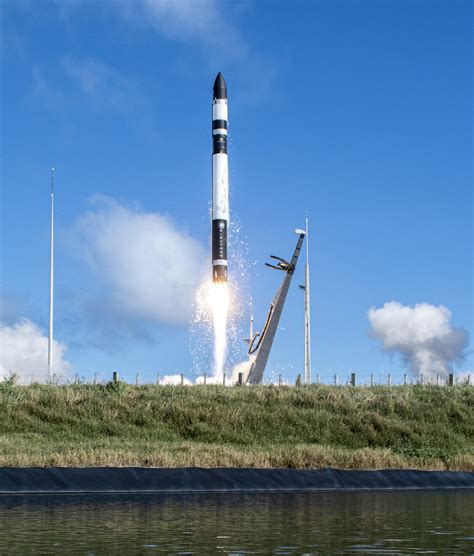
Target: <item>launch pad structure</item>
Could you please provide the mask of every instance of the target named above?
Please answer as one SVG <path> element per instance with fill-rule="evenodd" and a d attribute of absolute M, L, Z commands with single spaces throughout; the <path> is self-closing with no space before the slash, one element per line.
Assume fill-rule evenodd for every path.
<path fill-rule="evenodd" d="M 262 332 L 256 334 L 251 338 L 248 353 L 250 358 L 254 357 L 250 367 L 246 382 L 249 384 L 261 384 L 263 380 L 263 376 L 280 319 L 291 282 L 306 233 L 306 230 L 296 230 L 299 235 L 295 249 L 290 262 L 276 256 L 272 255 L 271 258 L 277 261 L 276 265 L 268 263 L 264 263 L 271 268 L 285 272 L 285 276 L 271 303 Z"/>

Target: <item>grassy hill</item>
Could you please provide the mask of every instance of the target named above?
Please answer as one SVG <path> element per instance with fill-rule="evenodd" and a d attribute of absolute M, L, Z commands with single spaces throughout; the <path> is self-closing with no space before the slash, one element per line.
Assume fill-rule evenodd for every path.
<path fill-rule="evenodd" d="M 0 383 L 0 466 L 233 466 L 310 468 L 330 466 L 344 468 L 401 468 L 474 470 L 474 388 L 469 386 L 441 387 L 426 386 L 386 387 L 309 386 L 297 387 L 151 386 L 127 386 L 123 384 L 51 386 L 47 385 L 17 386 L 8 382 Z"/>

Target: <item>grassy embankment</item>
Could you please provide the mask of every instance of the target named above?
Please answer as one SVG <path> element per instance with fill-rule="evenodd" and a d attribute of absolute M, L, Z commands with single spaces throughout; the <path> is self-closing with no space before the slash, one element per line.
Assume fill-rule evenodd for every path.
<path fill-rule="evenodd" d="M 253 387 L 193 386 L 127 386 L 123 385 L 17 386 L 5 382 L 0 384 L 0 466 L 228 466 L 314 468 L 328 466 L 359 469 L 400 468 L 474 470 L 474 388 L 467 386 L 443 387 L 421 386 L 364 388 L 320 386 L 298 387 Z"/>

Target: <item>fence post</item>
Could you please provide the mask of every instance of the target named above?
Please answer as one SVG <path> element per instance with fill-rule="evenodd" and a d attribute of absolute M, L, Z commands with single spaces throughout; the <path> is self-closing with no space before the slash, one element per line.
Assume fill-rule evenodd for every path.
<path fill-rule="evenodd" d="M 226 373 L 223 373 L 223 384 L 225 387 L 226 383 Z"/>
<path fill-rule="evenodd" d="M 157 373 L 157 377 L 156 384 L 159 385 L 160 383 L 160 373 Z"/>
<path fill-rule="evenodd" d="M 136 386 L 139 386 L 140 382 L 140 374 L 138 371 L 136 374 Z"/>
<path fill-rule="evenodd" d="M 351 375 L 350 382 L 351 386 L 356 386 L 356 373 L 352 372 Z"/>
<path fill-rule="evenodd" d="M 338 375 L 339 374 L 335 373 L 334 378 L 334 385 L 337 386 L 338 384 Z"/>
<path fill-rule="evenodd" d="M 407 384 L 407 373 L 404 373 L 403 378 L 403 385 L 406 386 Z"/>
<path fill-rule="evenodd" d="M 391 373 L 389 372 L 387 376 L 387 384 L 389 388 L 391 385 Z"/>
<path fill-rule="evenodd" d="M 238 383 L 236 383 L 240 386 L 244 385 L 243 384 L 243 372 L 239 372 L 238 375 Z"/>
<path fill-rule="evenodd" d="M 454 375 L 453 373 L 449 373 L 448 378 L 448 386 L 453 386 L 454 384 Z"/>
<path fill-rule="evenodd" d="M 374 373 L 372 372 L 370 376 L 370 386 L 373 387 L 374 385 Z"/>
<path fill-rule="evenodd" d="M 113 383 L 117 383 L 119 379 L 118 378 L 118 373 L 117 371 L 113 371 L 113 375 L 112 379 Z"/>
<path fill-rule="evenodd" d="M 97 383 L 97 372 L 95 372 L 94 375 L 94 379 L 93 384 L 96 385 Z"/>
<path fill-rule="evenodd" d="M 316 376 L 316 382 L 319 386 L 320 382 L 320 376 L 319 372 Z"/>
<path fill-rule="evenodd" d="M 470 385 L 470 383 L 471 375 L 469 374 L 468 373 L 467 378 L 466 384 L 469 385 Z"/>
<path fill-rule="evenodd" d="M 278 378 L 278 386 L 281 386 L 282 382 L 282 377 L 281 373 L 279 373 Z"/>
<path fill-rule="evenodd" d="M 207 383 L 207 373 L 204 373 L 203 384 L 206 385 Z"/>
<path fill-rule="evenodd" d="M 76 386 L 79 382 L 79 380 L 78 373 L 75 373 L 74 383 Z"/>
<path fill-rule="evenodd" d="M 180 385 L 182 386 L 184 383 L 184 375 L 182 372 L 180 375 Z"/>
<path fill-rule="evenodd" d="M 437 386 L 441 385 L 440 384 L 440 374 L 438 373 L 437 372 L 436 381 Z"/>

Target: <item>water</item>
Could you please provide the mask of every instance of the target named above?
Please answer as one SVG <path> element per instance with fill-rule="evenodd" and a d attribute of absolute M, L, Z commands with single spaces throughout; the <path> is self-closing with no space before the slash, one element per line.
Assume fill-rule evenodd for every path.
<path fill-rule="evenodd" d="M 255 554 L 295 555 L 332 554 L 474 554 L 474 494 L 464 491 L 441 492 L 349 493 L 169 495 L 123 496 L 0 497 L 0 554 L 65 554 L 69 555 L 134 554 L 197 554 L 202 555 L 225 554 L 232 555 Z"/>

